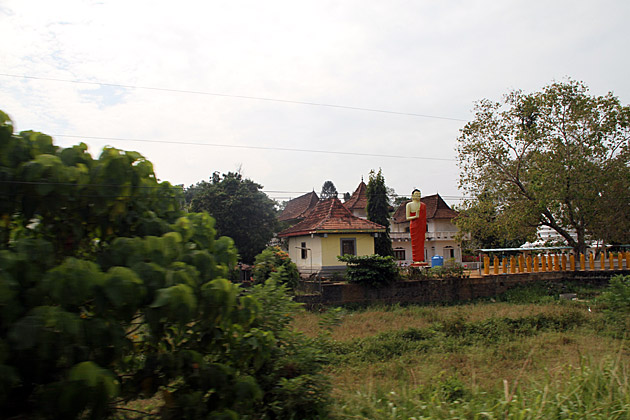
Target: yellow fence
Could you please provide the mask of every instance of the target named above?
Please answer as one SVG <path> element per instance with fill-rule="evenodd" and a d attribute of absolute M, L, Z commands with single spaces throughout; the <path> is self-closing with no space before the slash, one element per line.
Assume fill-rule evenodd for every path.
<path fill-rule="evenodd" d="M 588 253 L 588 256 L 581 254 L 577 257 L 573 254 L 537 254 L 532 256 L 531 254 L 521 254 L 517 256 L 505 257 L 500 259 L 496 256 L 492 259 L 492 264 L 489 256 L 484 256 L 483 275 L 498 274 L 507 274 L 555 271 L 616 270 L 630 269 L 630 251 L 615 253 L 601 253 L 599 260 L 596 261 L 593 253 Z"/>

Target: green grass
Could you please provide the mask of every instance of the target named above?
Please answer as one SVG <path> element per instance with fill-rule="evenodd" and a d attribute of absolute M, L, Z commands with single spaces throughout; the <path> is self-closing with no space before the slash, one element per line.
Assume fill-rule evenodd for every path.
<path fill-rule="evenodd" d="M 597 304 L 598 290 L 591 288 L 568 290 L 543 285 L 511 291 L 494 299 L 449 306 L 378 306 L 353 310 L 338 310 L 327 314 L 305 312 L 296 317 L 295 327 L 318 340 L 329 356 L 328 372 L 333 377 L 335 402 L 334 417 L 341 419 L 442 419 L 458 418 L 467 419 L 630 418 L 630 351 L 624 338 L 611 333 L 602 309 Z M 567 301 L 556 298 L 559 292 L 577 292 L 579 301 Z"/>

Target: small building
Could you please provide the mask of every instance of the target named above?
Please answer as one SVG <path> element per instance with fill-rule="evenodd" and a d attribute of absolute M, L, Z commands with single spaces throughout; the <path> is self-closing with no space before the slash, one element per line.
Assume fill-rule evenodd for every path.
<path fill-rule="evenodd" d="M 308 213 L 303 220 L 279 233 L 277 237 L 286 239 L 290 258 L 297 266 L 301 274 L 308 275 L 312 274 L 329 275 L 336 271 L 345 270 L 346 264 L 337 260 L 337 256 L 349 254 L 360 256 L 374 254 L 374 237 L 385 232 L 385 227 L 374 222 L 362 219 L 352 214 L 341 202 L 338 198 L 334 197 L 319 202 Z"/>
<path fill-rule="evenodd" d="M 462 263 L 461 247 L 456 240 L 458 229 L 452 221 L 459 214 L 454 210 L 437 194 L 420 198 L 427 208 L 427 226 L 425 240 L 425 261 L 430 262 L 432 257 L 438 255 L 445 259 L 453 259 L 457 262 Z M 412 262 L 412 256 L 409 223 L 406 219 L 406 205 L 408 201 L 401 204 L 396 210 L 391 220 L 390 231 L 394 253 L 394 258 L 401 264 L 408 264 Z"/>
<path fill-rule="evenodd" d="M 367 219 L 367 185 L 362 180 L 350 198 L 345 202 L 343 204 L 352 214 L 358 217 L 363 219 Z"/>
<path fill-rule="evenodd" d="M 283 222 L 287 222 L 290 224 L 294 224 L 304 219 L 307 214 L 316 206 L 319 201 L 318 195 L 314 191 L 291 200 L 287 204 L 278 217 L 278 221 Z"/>

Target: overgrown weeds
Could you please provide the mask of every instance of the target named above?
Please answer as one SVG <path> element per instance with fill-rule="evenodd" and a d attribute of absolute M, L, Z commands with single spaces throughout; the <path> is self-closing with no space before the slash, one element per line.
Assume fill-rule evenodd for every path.
<path fill-rule="evenodd" d="M 518 387 L 506 380 L 504 391 L 488 392 L 469 386 L 456 375 L 440 375 L 429 384 L 416 387 L 404 386 L 395 392 L 379 386 L 365 387 L 345 398 L 338 408 L 337 417 L 343 419 L 450 419 L 454 418 L 471 419 L 552 419 L 566 418 L 613 419 L 626 419 L 630 413 L 630 403 L 629 374 L 627 366 L 615 359 L 607 359 L 597 363 L 584 357 L 578 367 L 568 365 L 564 368 L 571 373 L 566 380 L 558 380 L 550 375 L 540 382 L 524 387 Z"/>
<path fill-rule="evenodd" d="M 609 322 L 609 312 L 615 304 L 598 297 L 594 288 L 571 285 L 551 287 L 541 284 L 529 289 L 523 288 L 491 300 L 456 305 L 434 306 L 397 305 L 337 310 L 324 315 L 309 313 L 298 316 L 297 323 L 301 328 L 311 325 L 308 335 L 315 337 L 329 360 L 328 371 L 333 379 L 335 400 L 334 418 L 373 419 L 393 419 L 464 418 L 468 419 L 541 418 L 630 418 L 630 402 L 628 398 L 630 353 L 622 336 L 612 334 L 616 324 Z M 578 301 L 559 300 L 558 293 L 567 291 L 578 294 Z M 318 333 L 324 327 L 327 334 Z M 316 325 L 321 319 L 324 326 Z"/>

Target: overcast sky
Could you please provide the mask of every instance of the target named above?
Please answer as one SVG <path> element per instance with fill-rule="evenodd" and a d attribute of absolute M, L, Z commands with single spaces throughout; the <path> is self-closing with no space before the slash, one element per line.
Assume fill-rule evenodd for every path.
<path fill-rule="evenodd" d="M 353 191 L 371 169 L 382 169 L 387 184 L 403 196 L 420 187 L 424 195 L 438 193 L 455 205 L 459 196 L 455 146 L 460 129 L 471 119 L 474 102 L 484 98 L 498 100 L 512 89 L 533 92 L 552 82 L 571 78 L 583 81 L 596 96 L 612 91 L 625 104 L 630 103 L 629 0 L 426 1 L 318 0 L 263 1 L 59 0 L 0 0 L 0 108 L 11 116 L 18 130 L 36 130 L 55 136 L 56 144 L 66 147 L 84 141 L 96 157 L 104 145 L 140 152 L 153 163 L 159 179 L 186 186 L 209 178 L 213 172 L 237 171 L 263 185 L 270 197 L 281 199 L 320 189 L 326 180 L 332 180 L 340 193 Z M 277 148 L 334 152 L 324 153 L 282 150 Z"/>

